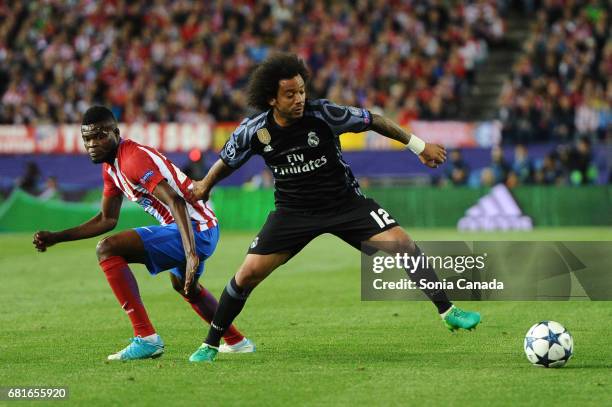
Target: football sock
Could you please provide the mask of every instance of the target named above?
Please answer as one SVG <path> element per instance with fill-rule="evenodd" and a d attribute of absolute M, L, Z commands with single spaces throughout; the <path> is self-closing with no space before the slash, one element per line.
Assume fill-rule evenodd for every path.
<path fill-rule="evenodd" d="M 440 289 L 424 289 L 423 292 L 434 304 L 437 308 L 438 312 L 442 314 L 449 310 L 452 306 L 452 304 L 449 300 L 444 290 Z M 425 267 L 425 264 L 419 264 L 421 265 L 412 272 L 406 269 L 409 278 L 417 283 L 421 280 L 425 280 L 428 282 L 438 282 L 439 280 L 433 268 L 431 267 Z M 415 252 L 412 256 L 416 257 L 421 255 L 422 253 L 421 249 L 415 245 L 416 249 Z"/>
<path fill-rule="evenodd" d="M 136 280 L 125 260 L 119 256 L 114 256 L 103 260 L 100 264 L 113 291 L 119 303 L 125 311 L 129 318 L 132 324 L 135 336 L 145 337 L 154 334 L 155 330 L 150 321 L 141 299 Z"/>
<path fill-rule="evenodd" d="M 441 313 L 440 312 L 440 317 L 443 319 L 449 314 L 451 310 L 454 306 L 453 304 L 452 306 L 445 311 Z"/>
<path fill-rule="evenodd" d="M 223 291 L 219 301 L 219 304 L 210 327 L 208 334 L 204 342 L 209 345 L 214 347 L 218 347 L 220 343 L 220 339 L 236 317 L 242 310 L 250 293 L 251 289 L 244 289 L 238 286 L 233 276 Z"/>
<path fill-rule="evenodd" d="M 150 342 L 155 343 L 160 339 L 158 334 L 155 333 L 150 335 L 142 338 L 143 339 Z"/>
<path fill-rule="evenodd" d="M 198 315 L 205 321 L 210 324 L 215 314 L 218 304 L 216 299 L 212 293 L 205 289 L 202 285 L 198 284 L 197 288 L 198 290 L 196 297 L 193 301 L 185 297 L 183 297 L 191 306 Z M 241 341 L 245 338 L 237 329 L 234 325 L 231 324 L 223 336 L 224 341 L 229 345 L 233 345 Z"/>

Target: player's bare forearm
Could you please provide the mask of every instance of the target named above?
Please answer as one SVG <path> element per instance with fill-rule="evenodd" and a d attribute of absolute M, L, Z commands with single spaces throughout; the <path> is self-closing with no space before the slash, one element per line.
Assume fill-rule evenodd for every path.
<path fill-rule="evenodd" d="M 185 201 L 170 187 L 167 181 L 163 180 L 154 188 L 153 195 L 169 207 L 171 213 L 176 223 L 182 238 L 183 245 L 186 256 L 196 252 L 193 230 Z"/>
<path fill-rule="evenodd" d="M 56 231 L 57 238 L 57 242 L 71 241 L 85 239 L 101 235 L 114 229 L 117 223 L 117 219 L 111 219 L 105 218 L 101 212 L 88 221 L 76 227 L 57 232 Z"/>
<path fill-rule="evenodd" d="M 86 222 L 78 226 L 57 232 L 43 231 L 36 232 L 34 236 L 33 243 L 38 251 L 44 251 L 49 247 L 55 244 L 63 242 L 84 239 L 101 235 L 115 228 L 119 215 L 122 201 L 122 197 L 119 195 L 111 197 L 104 197 L 102 200 L 102 210 L 95 216 Z"/>
<path fill-rule="evenodd" d="M 193 195 L 198 200 L 208 200 L 210 192 L 215 185 L 223 179 L 230 175 L 235 170 L 226 164 L 219 158 L 210 169 L 205 177 L 200 181 L 193 181 Z"/>
<path fill-rule="evenodd" d="M 103 197 L 101 204 L 101 211 L 94 217 L 88 221 L 76 227 L 59 232 L 60 241 L 67 241 L 84 239 L 101 235 L 115 228 L 117 224 L 120 212 L 122 201 L 122 196 L 120 195 L 109 197 Z"/>
<path fill-rule="evenodd" d="M 196 253 L 195 240 L 192 226 L 185 202 L 182 198 L 178 197 L 170 204 L 170 209 L 179 230 L 186 255 L 192 255 Z"/>
<path fill-rule="evenodd" d="M 197 255 L 193 229 L 185 201 L 170 186 L 165 180 L 159 183 L 155 188 L 153 192 L 154 196 L 169 207 L 172 215 L 177 225 L 181 238 L 185 254 L 186 264 L 185 287 L 185 294 L 188 294 L 189 290 L 193 286 L 195 273 L 199 264 L 199 259 Z"/>
<path fill-rule="evenodd" d="M 405 130 L 392 120 L 380 115 L 376 114 L 372 114 L 372 122 L 370 126 L 370 129 L 384 136 L 400 142 L 407 145 L 410 140 L 411 134 L 405 131 Z"/>
<path fill-rule="evenodd" d="M 393 121 L 380 115 L 372 114 L 372 121 L 370 129 L 386 137 L 400 142 L 404 144 L 417 155 L 420 161 L 425 165 L 431 168 L 436 168 L 445 162 L 446 158 L 446 150 L 442 145 L 434 144 L 425 142 L 413 134 L 406 131 Z"/>

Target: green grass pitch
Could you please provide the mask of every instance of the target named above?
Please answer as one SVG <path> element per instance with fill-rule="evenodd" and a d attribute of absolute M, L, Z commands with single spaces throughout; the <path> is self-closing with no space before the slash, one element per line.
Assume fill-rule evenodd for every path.
<path fill-rule="evenodd" d="M 246 355 L 221 355 L 213 365 L 191 364 L 186 360 L 201 342 L 208 328 L 172 289 L 167 274 L 151 278 L 142 266 L 133 266 L 150 317 L 166 343 L 166 352 L 161 359 L 122 363 L 105 362 L 106 355 L 122 348 L 131 334 L 129 322 L 114 298 L 95 259 L 95 239 L 58 245 L 39 255 L 31 246 L 31 235 L 0 235 L 0 386 L 69 386 L 69 404 L 90 405 L 421 405 L 461 406 L 612 405 L 612 348 L 609 335 L 612 310 L 610 302 L 498 302 L 462 303 L 464 307 L 482 312 L 484 322 L 476 331 L 452 334 L 445 330 L 432 305 L 426 302 L 360 302 L 359 253 L 332 236 L 321 236 L 290 262 L 278 270 L 255 291 L 236 324 L 257 343 L 258 353 Z M 575 356 L 563 369 L 541 369 L 530 366 L 523 353 L 522 342 L 526 329 L 543 318 L 561 321 L 575 336 Z M 532 233 L 459 235 L 455 230 L 409 231 L 417 240 L 484 239 L 547 240 L 612 240 L 612 230 L 601 228 L 539 230 Z M 207 264 L 203 282 L 217 295 L 239 265 L 253 234 L 223 233 L 216 253 Z"/>

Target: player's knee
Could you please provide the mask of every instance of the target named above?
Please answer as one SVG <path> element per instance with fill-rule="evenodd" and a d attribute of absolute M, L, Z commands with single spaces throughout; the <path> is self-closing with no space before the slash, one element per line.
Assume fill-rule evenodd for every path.
<path fill-rule="evenodd" d="M 265 268 L 259 265 L 255 264 L 244 264 L 239 270 L 235 277 L 237 283 L 240 287 L 247 288 L 253 288 L 256 286 L 269 274 Z"/>
<path fill-rule="evenodd" d="M 405 234 L 398 236 L 394 242 L 396 247 L 397 252 L 402 253 L 406 253 L 410 255 L 415 255 L 418 250 L 416 243 L 410 237 Z"/>
<path fill-rule="evenodd" d="M 96 249 L 96 254 L 99 262 L 103 261 L 115 255 L 114 250 L 114 246 L 111 237 L 106 237 L 98 242 Z"/>
<path fill-rule="evenodd" d="M 182 295 L 184 294 L 184 285 L 183 281 L 178 279 L 179 278 L 172 278 L 171 281 L 172 286 L 175 291 Z"/>

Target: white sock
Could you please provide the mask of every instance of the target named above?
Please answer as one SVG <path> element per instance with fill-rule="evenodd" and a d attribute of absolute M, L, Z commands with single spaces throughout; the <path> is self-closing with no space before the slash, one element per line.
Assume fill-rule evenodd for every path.
<path fill-rule="evenodd" d="M 444 319 L 449 312 L 456 306 L 452 305 L 449 309 L 444 312 L 445 313 L 440 314 L 441 318 Z"/>
<path fill-rule="evenodd" d="M 157 333 L 153 333 L 153 334 L 144 337 L 141 339 L 151 342 L 158 342 L 159 340 L 160 339 L 158 334 Z"/>

